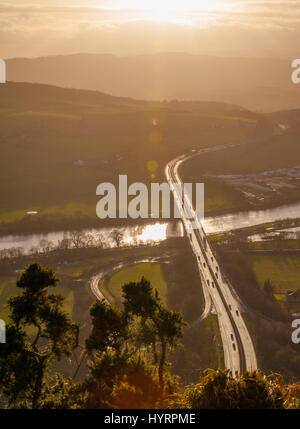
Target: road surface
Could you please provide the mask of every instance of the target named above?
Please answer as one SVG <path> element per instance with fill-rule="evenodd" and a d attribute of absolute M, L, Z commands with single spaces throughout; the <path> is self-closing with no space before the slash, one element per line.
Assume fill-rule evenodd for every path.
<path fill-rule="evenodd" d="M 199 320 L 203 319 L 209 312 L 212 304 L 217 314 L 223 344 L 225 368 L 230 370 L 234 377 L 247 370 L 250 371 L 257 369 L 257 359 L 252 341 L 242 316 L 240 302 L 237 298 L 236 294 L 232 292 L 232 287 L 224 276 L 220 267 L 210 246 L 201 222 L 197 222 L 197 229 L 192 229 L 190 219 L 195 217 L 191 201 L 187 200 L 187 203 L 183 212 L 182 219 L 194 253 L 197 259 L 201 281 L 206 302 L 205 311 Z M 179 209 L 182 209 L 182 200 L 179 188 L 173 185 L 176 183 L 182 184 L 178 171 L 179 166 L 188 159 L 194 156 L 198 156 L 204 153 L 222 150 L 231 146 L 215 146 L 217 147 L 203 149 L 187 155 L 183 155 L 169 162 L 165 169 L 166 176 L 173 193 Z"/>
<path fill-rule="evenodd" d="M 96 298 L 97 299 L 101 301 L 103 300 L 109 303 L 109 302 L 102 293 L 99 288 L 99 283 L 102 278 L 107 274 L 110 273 L 110 274 L 121 269 L 132 266 L 137 264 L 148 263 L 157 263 L 161 262 L 163 258 L 159 257 L 154 257 L 152 258 L 146 258 L 125 263 L 121 263 L 108 270 L 98 273 L 92 277 L 91 278 L 89 283 L 91 291 Z"/>

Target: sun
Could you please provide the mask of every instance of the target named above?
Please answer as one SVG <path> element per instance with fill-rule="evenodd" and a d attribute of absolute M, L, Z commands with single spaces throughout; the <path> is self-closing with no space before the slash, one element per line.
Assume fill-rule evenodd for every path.
<path fill-rule="evenodd" d="M 226 5 L 223 0 L 123 0 L 118 2 L 118 7 L 121 9 L 130 9 L 141 12 L 143 17 L 150 20 L 167 21 L 171 21 L 175 19 L 184 18 L 188 16 L 190 17 L 194 14 L 207 14 L 211 12 L 222 11 L 226 10 Z"/>
<path fill-rule="evenodd" d="M 218 2 L 213 0 L 125 0 L 121 2 L 124 6 L 137 9 L 152 10 L 159 10 L 171 12 L 176 11 L 197 11 L 201 10 L 205 11 L 214 9 Z"/>

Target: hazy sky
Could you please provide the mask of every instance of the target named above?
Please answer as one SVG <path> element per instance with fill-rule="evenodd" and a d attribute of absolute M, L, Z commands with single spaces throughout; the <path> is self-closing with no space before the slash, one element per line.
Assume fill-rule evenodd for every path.
<path fill-rule="evenodd" d="M 300 58 L 300 0 L 120 0 L 0 0 L 0 58 L 20 56 L 32 57 L 36 56 L 82 52 L 101 53 L 111 53 L 121 55 L 131 55 L 169 51 L 217 55 Z"/>

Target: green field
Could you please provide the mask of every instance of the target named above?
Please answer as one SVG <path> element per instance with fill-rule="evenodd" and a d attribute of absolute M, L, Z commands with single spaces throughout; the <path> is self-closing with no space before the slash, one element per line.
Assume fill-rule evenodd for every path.
<path fill-rule="evenodd" d="M 279 255 L 257 255 L 248 257 L 251 262 L 259 284 L 263 287 L 264 283 L 269 278 L 275 286 L 275 292 L 280 293 L 284 293 L 290 290 L 296 290 L 300 288 L 300 256 L 294 255 L 289 256 Z"/>
<path fill-rule="evenodd" d="M 218 180 L 213 180 L 205 178 L 203 180 L 205 184 L 205 215 L 210 215 L 211 213 L 224 212 L 229 212 L 236 209 L 238 207 L 243 207 L 245 203 L 245 198 L 241 192 L 226 184 Z"/>
<path fill-rule="evenodd" d="M 150 281 L 153 287 L 157 289 L 164 302 L 166 302 L 167 290 L 167 285 L 162 270 L 161 264 L 155 263 L 141 263 L 143 264 L 138 264 L 122 269 L 111 276 L 107 276 L 99 282 L 99 287 L 104 296 L 113 304 L 118 305 L 122 300 L 122 286 L 127 283 L 134 281 L 139 281 L 143 276 Z"/>
<path fill-rule="evenodd" d="M 19 291 L 15 285 L 16 279 L 12 277 L 1 276 L 0 279 L 0 319 L 4 319 L 6 323 L 8 320 L 8 313 L 7 302 L 8 298 L 15 295 L 19 293 Z"/>
<path fill-rule="evenodd" d="M 262 141 L 260 140 L 247 144 L 230 148 L 216 152 L 207 153 L 198 158 L 191 159 L 184 164 L 182 168 L 185 174 L 199 174 L 199 170 L 202 174 L 207 173 L 220 175 L 227 174 L 247 174 L 256 173 L 264 171 L 297 166 L 299 163 L 300 152 L 299 141 L 299 129 L 293 129 L 287 133 L 277 136 L 271 135 Z"/>
<path fill-rule="evenodd" d="M 201 328 L 211 332 L 212 338 L 212 344 L 207 346 L 207 351 L 209 354 L 211 360 L 214 364 L 212 365 L 216 368 L 225 368 L 224 358 L 224 354 L 223 349 L 221 351 L 222 344 L 222 340 L 219 328 L 218 319 L 216 315 L 210 314 L 202 323 Z M 215 362 L 212 359 L 217 359 Z"/>
<path fill-rule="evenodd" d="M 299 241 L 294 239 L 289 239 L 281 240 L 271 239 L 273 240 L 268 240 L 249 243 L 248 245 L 250 249 L 257 250 L 278 250 L 283 249 L 288 250 L 286 249 L 292 250 L 299 249 Z"/>
<path fill-rule="evenodd" d="M 72 263 L 65 265 L 60 264 L 56 269 L 56 273 L 59 277 L 62 275 L 67 276 L 74 279 L 78 278 L 82 276 L 88 271 L 99 264 L 100 260 L 100 258 L 91 258 L 90 260 L 86 261 L 76 261 Z"/>
<path fill-rule="evenodd" d="M 184 335 L 183 342 L 184 347 L 176 351 L 173 360 L 174 372 L 180 375 L 183 381 L 187 384 L 200 380 L 199 379 L 200 372 L 205 368 L 210 368 L 215 369 L 220 368 L 224 368 L 224 355 L 219 327 L 218 320 L 216 315 L 211 314 L 202 322 L 191 328 L 187 328 Z"/>

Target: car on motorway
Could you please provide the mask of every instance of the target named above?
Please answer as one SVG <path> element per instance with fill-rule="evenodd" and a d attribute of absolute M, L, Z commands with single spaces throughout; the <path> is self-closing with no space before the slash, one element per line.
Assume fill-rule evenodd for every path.
<path fill-rule="evenodd" d="M 207 281 L 208 287 L 210 285 L 210 281 L 208 279 Z"/>
<path fill-rule="evenodd" d="M 239 313 L 237 309 L 236 311 L 236 315 L 239 316 Z"/>
<path fill-rule="evenodd" d="M 235 351 L 236 351 L 236 347 L 235 343 L 232 343 L 233 349 Z"/>
<path fill-rule="evenodd" d="M 232 307 L 229 303 L 229 310 L 232 311 Z"/>
<path fill-rule="evenodd" d="M 234 341 L 234 337 L 232 333 L 231 336 L 232 341 Z"/>
<path fill-rule="evenodd" d="M 203 240 L 204 248 L 207 253 L 207 240 L 205 236 L 204 235 Z"/>

